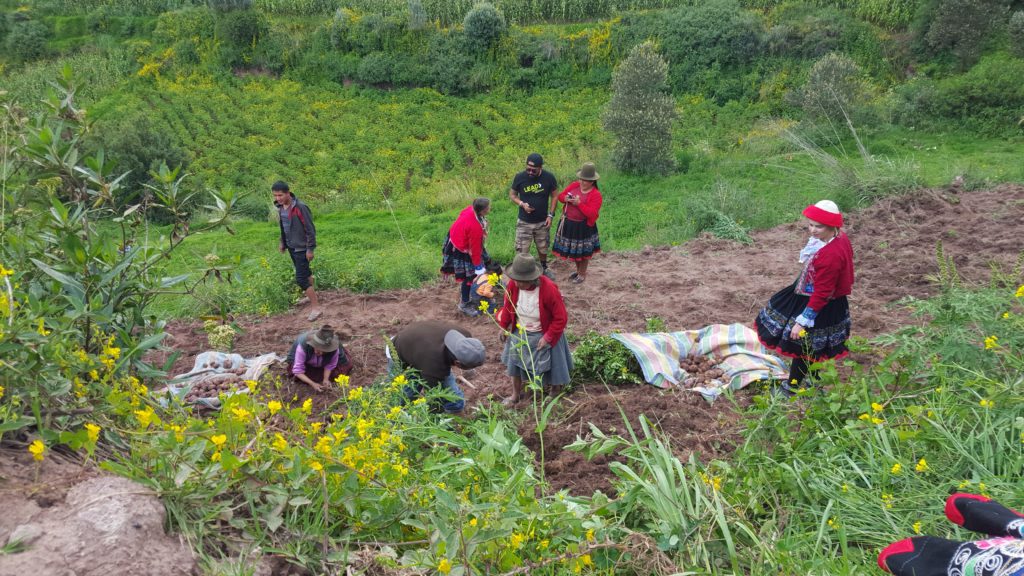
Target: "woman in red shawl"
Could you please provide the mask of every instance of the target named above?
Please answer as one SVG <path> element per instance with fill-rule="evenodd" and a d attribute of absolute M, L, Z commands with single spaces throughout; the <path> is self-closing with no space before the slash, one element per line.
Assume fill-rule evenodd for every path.
<path fill-rule="evenodd" d="M 562 258 L 576 262 L 576 271 L 568 278 L 575 283 L 582 283 L 586 278 L 589 262 L 593 255 L 599 253 L 601 246 L 596 222 L 598 218 L 603 199 L 597 185 L 599 176 L 593 163 L 585 163 L 577 173 L 577 180 L 569 184 L 558 197 L 558 201 L 565 205 L 562 219 L 559 225 L 552 248 L 552 252 Z"/>

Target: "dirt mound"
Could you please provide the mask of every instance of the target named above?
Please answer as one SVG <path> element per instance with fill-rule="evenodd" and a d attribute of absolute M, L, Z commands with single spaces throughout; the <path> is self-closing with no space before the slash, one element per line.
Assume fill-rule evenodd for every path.
<path fill-rule="evenodd" d="M 595 259 L 584 284 L 560 283 L 569 313 L 570 342 L 592 330 L 600 333 L 645 331 L 647 317 L 660 317 L 668 330 L 694 329 L 713 323 L 750 323 L 772 293 L 793 281 L 799 271 L 797 256 L 808 236 L 802 221 L 751 234 L 755 242 L 749 246 L 703 236 L 677 247 L 650 248 L 635 252 L 603 254 Z M 936 247 L 939 242 L 967 282 L 986 282 L 993 263 L 1010 267 L 1021 250 L 1020 236 L 1024 226 L 1024 185 L 1004 185 L 993 189 L 955 195 L 943 190 L 922 190 L 910 195 L 884 200 L 867 209 L 846 215 L 847 229 L 855 250 L 857 278 L 850 300 L 855 336 L 872 337 L 914 322 L 906 310 L 892 304 L 908 296 L 922 298 L 934 295 L 934 285 L 927 277 L 937 273 Z M 620 409 L 632 419 L 643 412 L 674 438 L 673 444 L 683 456 L 693 450 L 706 459 L 728 449 L 735 419 L 733 407 L 721 400 L 709 406 L 695 393 L 673 390 L 663 392 L 649 386 L 618 388 L 607 393 L 600 384 L 589 383 L 572 394 L 545 435 L 547 477 L 555 487 L 567 487 L 582 493 L 609 486 L 605 462 L 586 462 L 578 455 L 558 448 L 589 432 L 588 421 L 607 431 L 623 431 Z M 461 323 L 487 345 L 488 362 L 476 372 L 474 387 L 464 387 L 469 408 L 510 393 L 510 385 L 499 360 L 501 349 L 496 325 L 487 318 L 468 319 L 457 312 L 458 287 L 439 281 L 421 288 L 369 295 L 335 292 L 322 294 L 326 312 L 321 322 L 328 322 L 355 336 L 345 344 L 355 365 L 353 384 L 368 387 L 385 372 L 384 340 L 414 320 L 441 319 Z M 275 317 L 235 319 L 246 331 L 235 339 L 235 351 L 248 356 L 275 351 L 283 355 L 297 333 L 310 327 L 302 308 Z M 199 321 L 176 321 L 169 325 L 171 347 L 182 353 L 173 371 L 187 371 L 196 355 L 208 346 Z M 285 396 L 313 397 L 316 408 L 325 407 L 335 399 L 334 390 L 316 394 L 305 385 L 289 385 Z M 555 261 L 553 269 L 561 281 L 573 271 L 570 264 Z M 737 401 L 746 403 L 749 392 L 740 392 Z M 534 426 L 526 424 L 521 431 L 529 437 Z M 268 228 L 268 252 L 272 247 L 273 231 Z"/>
<path fill-rule="evenodd" d="M 158 497 L 142 486 L 124 478 L 98 474 L 53 455 L 37 465 L 27 451 L 14 453 L 5 450 L 0 456 L 0 466 L 3 476 L 0 486 L 0 539 L 5 544 L 14 536 L 26 549 L 18 553 L 0 555 L 0 576 L 20 576 L 31 574 L 96 576 L 145 574 L 153 576 L 184 576 L 198 573 L 189 546 L 164 533 L 165 510 Z"/>

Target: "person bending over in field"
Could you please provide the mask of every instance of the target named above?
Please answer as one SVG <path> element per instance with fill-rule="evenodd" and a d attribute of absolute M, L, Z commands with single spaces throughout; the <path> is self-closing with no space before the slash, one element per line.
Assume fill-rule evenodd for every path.
<path fill-rule="evenodd" d="M 339 336 L 330 325 L 324 325 L 318 330 L 313 330 L 301 333 L 294 342 L 288 354 L 287 361 L 290 372 L 294 378 L 311 386 L 315 391 L 319 392 L 338 376 L 351 374 L 353 366 L 341 344 Z"/>

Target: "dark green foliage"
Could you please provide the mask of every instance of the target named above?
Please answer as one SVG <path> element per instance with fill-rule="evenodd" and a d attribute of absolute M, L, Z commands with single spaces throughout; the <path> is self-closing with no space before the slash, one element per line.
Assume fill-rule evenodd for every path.
<path fill-rule="evenodd" d="M 826 118 L 833 122 L 844 123 L 846 117 L 852 115 L 855 108 L 861 104 L 864 94 L 864 85 L 860 78 L 860 68 L 849 58 L 839 53 L 831 53 L 817 60 L 811 70 L 805 85 L 789 94 L 786 99 L 803 109 L 805 118 L 812 120 Z"/>
<path fill-rule="evenodd" d="M 463 22 L 467 43 L 471 48 L 477 51 L 485 51 L 494 46 L 506 31 L 507 27 L 504 17 L 491 3 L 483 2 L 474 6 L 467 14 Z"/>
<path fill-rule="evenodd" d="M 675 168 L 675 159 L 672 153 L 671 127 L 676 114 L 674 100 L 668 93 L 667 80 L 668 65 L 658 53 L 652 43 L 644 43 L 634 48 L 629 55 L 614 71 L 612 85 L 613 95 L 604 115 L 604 125 L 616 138 L 614 161 L 618 168 L 627 172 L 646 174 L 667 174 Z"/>
<path fill-rule="evenodd" d="M 28 62 L 44 57 L 47 53 L 47 43 L 50 33 L 47 27 L 41 22 L 34 20 L 14 22 L 3 41 L 6 53 L 11 60 L 18 62 Z"/>
<path fill-rule="evenodd" d="M 920 56 L 927 59 L 941 57 L 950 57 L 958 69 L 965 70 L 977 62 L 994 32 L 1006 22 L 1006 0 L 931 0 L 928 4 L 924 5 L 914 26 L 917 43 L 916 47 Z"/>
<path fill-rule="evenodd" d="M 253 65 L 256 47 L 267 34 L 269 29 L 269 24 L 266 16 L 259 12 L 252 10 L 239 10 L 217 15 L 215 28 L 217 38 L 222 42 L 221 49 L 221 60 L 224 65 L 232 67 L 247 66 Z"/>
<path fill-rule="evenodd" d="M 216 22 L 214 13 L 206 8 L 185 8 L 178 10 L 163 13 L 158 17 L 154 34 L 156 38 L 170 44 L 183 40 L 191 41 L 195 38 L 199 39 L 212 37 L 215 31 Z"/>
<path fill-rule="evenodd" d="M 469 73 L 475 62 L 468 49 L 464 34 L 456 31 L 444 31 L 431 37 L 427 57 L 432 87 L 445 94 L 462 94 L 468 92 L 471 85 Z"/>
<path fill-rule="evenodd" d="M 54 38 L 58 40 L 62 39 L 79 37 L 87 34 L 87 19 L 83 16 L 57 16 L 53 21 Z"/>
<path fill-rule="evenodd" d="M 761 24 L 756 16 L 740 9 L 736 0 L 712 0 L 692 7 L 686 6 L 669 12 L 664 18 L 664 33 L 661 45 L 672 68 L 670 74 L 672 86 L 680 91 L 691 90 L 708 85 L 704 78 L 705 71 L 717 67 L 728 68 L 748 63 L 758 56 L 761 49 Z"/>
<path fill-rule="evenodd" d="M 238 10 L 248 10 L 252 8 L 253 4 L 252 0 L 206 0 L 207 7 L 220 12 L 228 12 Z"/>
<path fill-rule="evenodd" d="M 1024 11 L 1017 11 L 1012 14 L 1009 20 L 1008 27 L 1008 33 L 1010 49 L 1013 54 L 1020 58 L 1024 58 Z"/>
<path fill-rule="evenodd" d="M 574 382 L 600 382 L 611 385 L 631 385 L 644 383 L 640 366 L 633 353 L 620 342 L 609 336 L 604 336 L 592 331 L 586 335 L 573 352 L 574 372 L 572 377 Z"/>
<path fill-rule="evenodd" d="M 128 172 L 114 201 L 116 206 L 121 207 L 138 202 L 146 190 L 145 185 L 154 183 L 151 173 L 158 171 L 163 162 L 172 168 L 179 167 L 185 172 L 189 163 L 189 156 L 172 135 L 152 120 L 151 116 L 143 114 L 97 120 L 89 137 L 88 148 L 93 152 L 102 147 L 107 158 L 113 160 L 119 173 Z M 159 218 L 166 215 L 150 214 Z"/>
<path fill-rule="evenodd" d="M 945 129 L 948 121 L 958 121 L 964 126 L 982 133 L 996 135 L 1019 134 L 1021 129 L 1018 122 L 1024 111 L 1024 83 L 1019 82 L 1024 76 L 1024 60 L 1013 58 L 1006 55 L 994 55 L 985 57 L 965 74 L 938 80 L 920 78 L 899 87 L 897 91 L 898 101 L 895 110 L 895 117 L 901 124 L 920 127 L 941 126 Z"/>

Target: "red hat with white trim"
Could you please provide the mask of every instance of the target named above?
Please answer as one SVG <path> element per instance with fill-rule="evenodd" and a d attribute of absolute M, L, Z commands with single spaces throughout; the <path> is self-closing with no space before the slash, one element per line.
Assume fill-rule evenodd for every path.
<path fill-rule="evenodd" d="M 839 228 L 843 226 L 843 217 L 839 210 L 838 206 L 832 201 L 828 200 L 823 200 L 808 206 L 801 213 L 806 217 L 821 224 L 835 228 Z"/>

